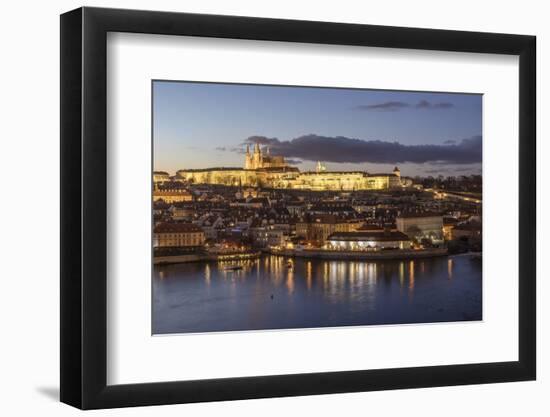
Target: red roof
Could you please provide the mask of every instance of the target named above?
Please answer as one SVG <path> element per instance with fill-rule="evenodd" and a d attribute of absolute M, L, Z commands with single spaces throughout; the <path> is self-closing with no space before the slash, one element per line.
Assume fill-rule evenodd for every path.
<path fill-rule="evenodd" d="M 198 226 L 194 224 L 188 223 L 159 223 L 154 229 L 154 233 L 194 233 L 203 232 L 203 229 Z"/>

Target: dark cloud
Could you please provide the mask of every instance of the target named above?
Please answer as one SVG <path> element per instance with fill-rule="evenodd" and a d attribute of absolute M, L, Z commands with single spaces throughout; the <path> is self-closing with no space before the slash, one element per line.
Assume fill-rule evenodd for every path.
<path fill-rule="evenodd" d="M 450 173 L 451 171 L 451 170 L 443 168 L 444 169 L 435 169 L 425 170 L 424 172 L 427 174 L 443 174 Z"/>
<path fill-rule="evenodd" d="M 427 174 L 451 174 L 464 173 L 466 172 L 471 173 L 469 172 L 475 173 L 479 172 L 479 169 L 470 167 L 440 167 L 442 168 L 432 169 L 428 169 L 424 171 Z"/>
<path fill-rule="evenodd" d="M 359 110 L 370 111 L 389 112 L 393 112 L 401 110 L 412 107 L 409 103 L 398 101 L 389 101 L 385 102 L 373 104 L 355 106 L 354 109 Z M 426 100 L 421 100 L 413 107 L 420 110 L 440 110 L 453 108 L 454 104 L 447 102 L 441 102 L 433 103 Z"/>
<path fill-rule="evenodd" d="M 421 100 L 421 101 L 417 103 L 415 107 L 418 109 L 448 109 L 454 107 L 453 103 L 448 102 L 444 102 L 432 103 L 426 100 Z"/>
<path fill-rule="evenodd" d="M 246 139 L 245 143 L 251 144 L 255 144 L 257 143 L 261 145 L 275 145 L 281 142 L 276 138 L 269 138 L 262 136 L 251 136 L 247 139 Z"/>
<path fill-rule="evenodd" d="M 422 163 L 469 164 L 481 162 L 482 152 L 482 141 L 481 136 L 476 136 L 459 141 L 454 144 L 434 145 L 430 144 L 422 145 L 406 145 L 395 142 L 391 142 L 376 140 L 364 140 L 339 136 L 331 137 L 310 134 L 287 141 L 281 141 L 276 138 L 269 138 L 261 136 L 251 136 L 243 143 L 248 144 L 258 143 L 264 145 L 269 145 L 272 153 L 290 158 L 311 161 L 322 161 L 338 163 Z"/>
<path fill-rule="evenodd" d="M 456 144 L 456 140 L 447 140 L 442 143 L 448 145 L 452 144 Z"/>
<path fill-rule="evenodd" d="M 396 111 L 400 110 L 404 108 L 410 107 L 410 104 L 404 102 L 396 101 L 388 101 L 383 103 L 364 105 L 360 105 L 353 107 L 358 110 L 373 111 Z"/>

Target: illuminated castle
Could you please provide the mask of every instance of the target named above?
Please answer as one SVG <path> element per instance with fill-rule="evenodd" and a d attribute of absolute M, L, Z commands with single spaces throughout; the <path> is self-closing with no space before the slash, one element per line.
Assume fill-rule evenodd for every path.
<path fill-rule="evenodd" d="M 194 184 L 210 184 L 232 186 L 247 186 L 280 189 L 293 189 L 317 191 L 351 191 L 399 189 L 411 185 L 409 180 L 402 179 L 398 167 L 394 169 L 393 173 L 385 174 L 370 174 L 364 171 L 328 171 L 324 164 L 318 162 L 315 171 L 307 172 L 301 172 L 298 168 L 290 166 L 285 160 L 283 156 L 270 155 L 269 148 L 262 151 L 259 144 L 255 144 L 252 154 L 247 144 L 245 155 L 244 168 L 228 168 L 224 167 L 216 168 L 180 170 L 176 172 L 176 179 Z"/>
<path fill-rule="evenodd" d="M 265 154 L 263 154 L 258 143 L 255 143 L 254 150 L 253 154 L 250 153 L 249 144 L 246 148 L 245 159 L 245 163 L 244 168 L 249 170 L 252 169 L 262 169 L 279 168 L 283 168 L 288 167 L 285 161 L 283 156 L 271 156 L 269 152 L 269 147 L 266 148 Z"/>

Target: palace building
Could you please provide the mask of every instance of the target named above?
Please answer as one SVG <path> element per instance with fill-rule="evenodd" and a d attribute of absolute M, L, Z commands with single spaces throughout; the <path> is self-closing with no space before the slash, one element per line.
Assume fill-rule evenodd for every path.
<path fill-rule="evenodd" d="M 244 168 L 228 168 L 224 167 L 216 168 L 180 170 L 176 172 L 176 180 L 184 181 L 197 184 L 210 184 L 232 186 L 246 186 L 279 189 L 290 189 L 320 191 L 348 191 L 400 189 L 409 184 L 410 180 L 402 180 L 399 170 L 396 166 L 392 173 L 370 174 L 364 171 L 328 171 L 323 163 L 318 162 L 316 170 L 309 172 L 301 172 L 298 168 L 290 166 L 282 156 L 271 155 L 267 147 L 263 152 L 258 143 L 255 145 L 252 153 L 247 145 L 245 156 Z"/>

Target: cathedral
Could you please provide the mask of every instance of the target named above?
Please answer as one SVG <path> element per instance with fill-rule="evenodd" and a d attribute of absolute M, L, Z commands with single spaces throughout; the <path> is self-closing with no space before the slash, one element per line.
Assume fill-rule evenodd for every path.
<path fill-rule="evenodd" d="M 269 152 L 269 147 L 266 148 L 265 154 L 263 154 L 259 144 L 257 142 L 254 147 L 254 151 L 251 155 L 249 146 L 248 144 L 246 148 L 244 169 L 251 170 L 261 169 L 284 168 L 288 167 L 285 161 L 283 156 L 271 156 Z"/>

